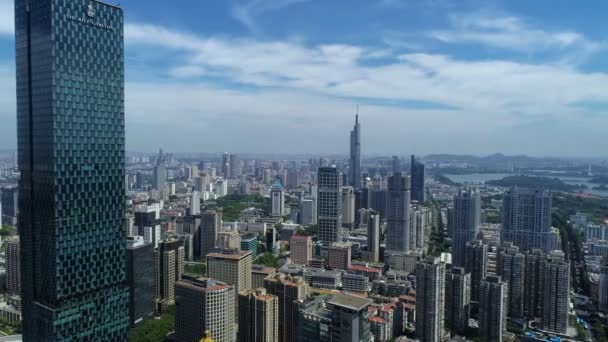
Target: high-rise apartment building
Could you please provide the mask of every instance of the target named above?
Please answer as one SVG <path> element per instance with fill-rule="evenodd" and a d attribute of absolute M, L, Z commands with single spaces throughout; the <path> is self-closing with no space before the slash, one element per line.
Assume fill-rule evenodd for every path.
<path fill-rule="evenodd" d="M 219 231 L 221 230 L 222 224 L 222 211 L 214 210 L 206 210 L 201 213 L 200 234 L 200 243 L 199 241 L 201 252 L 200 257 L 205 258 L 207 254 L 211 253 L 216 247 L 216 243 L 218 236 Z"/>
<path fill-rule="evenodd" d="M 502 280 L 508 284 L 508 316 L 514 318 L 522 318 L 524 309 L 525 271 L 525 255 L 519 252 L 518 248 L 509 242 L 505 242 L 499 249 L 497 253 L 496 266 L 496 271 L 497 275 L 501 276 Z"/>
<path fill-rule="evenodd" d="M 562 251 L 552 251 L 549 255 L 544 268 L 543 295 L 543 304 L 541 325 L 544 330 L 565 334 L 567 331 L 570 300 L 570 263 L 566 260 L 565 255 Z"/>
<path fill-rule="evenodd" d="M 551 227 L 552 217 L 551 213 L 552 205 L 552 199 L 550 191 L 539 189 L 524 189 L 513 187 L 504 196 L 503 201 L 501 241 L 511 241 L 523 251 L 527 251 L 535 248 L 539 248 L 549 252 L 552 250 L 552 232 Z"/>
<path fill-rule="evenodd" d="M 127 282 L 129 289 L 129 313 L 131 325 L 137 324 L 146 318 L 152 316 L 155 312 L 155 291 L 156 282 L 155 277 L 154 248 L 152 244 L 144 242 L 141 236 L 127 237 Z"/>
<path fill-rule="evenodd" d="M 417 263 L 416 270 L 416 318 L 415 322 L 417 338 L 422 342 L 438 342 L 445 341 L 444 321 L 445 315 L 445 282 L 446 278 L 445 273 L 445 264 L 435 257 L 429 257 Z"/>
<path fill-rule="evenodd" d="M 399 173 L 397 173 L 389 177 L 388 181 L 387 214 L 387 233 L 386 246 L 387 250 L 405 252 L 409 251 L 410 213 L 410 178 Z"/>
<path fill-rule="evenodd" d="M 21 265 L 20 261 L 21 257 L 20 252 L 20 243 L 19 238 L 13 238 L 5 241 L 5 257 L 6 279 L 6 289 L 9 294 L 16 295 L 21 295 Z"/>
<path fill-rule="evenodd" d="M 479 328 L 481 341 L 486 342 L 490 342 L 503 341 L 503 337 L 507 327 L 508 295 L 508 284 L 501 280 L 501 276 L 488 276 L 481 281 L 480 290 Z"/>
<path fill-rule="evenodd" d="M 545 263 L 547 258 L 542 249 L 534 249 L 525 253 L 525 266 L 524 289 L 524 315 L 529 318 L 540 317 L 542 316 L 543 301 L 544 293 L 543 287 Z"/>
<path fill-rule="evenodd" d="M 480 288 L 481 280 L 485 278 L 487 274 L 488 256 L 488 246 L 480 240 L 466 242 L 465 249 L 465 272 L 470 273 L 471 275 L 471 301 L 475 301 L 478 302 L 480 297 Z"/>
<path fill-rule="evenodd" d="M 243 291 L 239 295 L 239 326 L 238 330 L 239 342 L 279 342 L 279 337 L 278 333 L 279 321 L 278 311 L 279 303 L 278 297 L 267 293 L 266 289 L 260 288 L 259 289 Z"/>
<path fill-rule="evenodd" d="M 446 329 L 452 333 L 452 334 L 463 333 L 468 326 L 470 303 L 470 293 L 471 277 L 470 273 L 465 273 L 464 268 L 459 267 L 455 267 L 446 273 L 446 288 L 445 292 L 446 310 Z"/>
<path fill-rule="evenodd" d="M 432 221 L 432 211 L 418 204 L 412 204 L 410 208 L 410 237 L 409 241 L 410 245 L 410 250 L 416 250 L 423 251 L 427 250 Z"/>
<path fill-rule="evenodd" d="M 371 211 L 368 219 L 367 230 L 367 251 L 369 254 L 369 261 L 374 262 L 378 262 L 380 257 L 380 216 L 376 211 Z"/>
<path fill-rule="evenodd" d="M 350 133 L 350 150 L 349 173 L 349 178 L 348 176 L 349 185 L 351 186 L 356 190 L 360 189 L 362 180 L 361 177 L 361 144 L 360 129 L 360 125 L 357 114 L 355 118 L 355 124 L 352 131 Z"/>
<path fill-rule="evenodd" d="M 271 215 L 277 217 L 282 217 L 285 213 L 285 191 L 283 186 L 280 182 L 276 182 L 271 189 Z"/>
<path fill-rule="evenodd" d="M 184 271 L 185 261 L 185 248 L 180 240 L 174 239 L 160 242 L 154 253 L 155 259 L 156 298 L 157 310 L 161 311 L 175 302 L 174 288 L 175 282 L 181 279 Z"/>
<path fill-rule="evenodd" d="M 99 341 L 127 340 L 129 322 L 123 221 L 125 212 L 124 57 L 123 44 L 123 12 L 121 8 L 96 1 L 80 0 L 15 0 L 15 24 L 17 111 L 17 130 L 20 179 L 19 186 L 19 230 L 21 242 L 23 341 L 42 341 L 83 339 Z"/>
<path fill-rule="evenodd" d="M 425 165 L 417 161 L 414 155 L 411 155 L 411 200 L 416 201 L 421 204 L 425 202 L 426 197 L 425 188 Z"/>
<path fill-rule="evenodd" d="M 298 337 L 297 324 L 299 315 L 297 302 L 305 299 L 308 293 L 308 286 L 302 278 L 286 276 L 283 274 L 275 274 L 264 279 L 264 286 L 268 294 L 279 297 L 279 341 L 298 341 Z"/>
<path fill-rule="evenodd" d="M 334 167 L 320 167 L 318 171 L 317 219 L 318 221 L 318 235 L 319 239 L 323 244 L 328 245 L 332 242 L 340 241 L 342 234 L 342 194 L 341 190 L 342 186 L 342 174 Z"/>
<path fill-rule="evenodd" d="M 175 283 L 175 299 L 176 303 L 175 318 L 175 335 L 176 341 L 185 342 L 197 342 L 202 341 L 206 331 L 211 332 L 214 341 L 221 342 L 236 342 L 236 333 L 234 321 L 235 313 L 235 291 L 234 286 L 212 279 L 202 278 L 197 279 L 188 277 Z"/>
<path fill-rule="evenodd" d="M 481 195 L 474 189 L 468 189 L 464 190 L 460 189 L 453 199 L 453 206 L 449 212 L 448 223 L 448 231 L 452 241 L 452 261 L 453 265 L 460 267 L 464 266 L 465 258 L 464 256 L 466 243 L 476 239 L 479 231 L 481 218 Z"/>
<path fill-rule="evenodd" d="M 295 264 L 303 265 L 307 265 L 309 260 L 312 258 L 312 240 L 310 236 L 296 235 L 292 235 L 290 239 L 290 254 L 291 262 Z"/>
<path fill-rule="evenodd" d="M 605 313 L 608 312 L 608 266 L 602 266 L 601 269 L 600 274 L 598 294 L 598 307 L 600 311 Z"/>

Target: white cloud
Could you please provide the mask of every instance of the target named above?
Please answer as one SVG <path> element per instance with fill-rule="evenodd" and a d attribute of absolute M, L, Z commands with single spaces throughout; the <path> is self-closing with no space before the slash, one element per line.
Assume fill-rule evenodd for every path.
<path fill-rule="evenodd" d="M 486 11 L 479 11 L 471 14 L 450 15 L 451 28 L 447 30 L 436 30 L 426 33 L 430 37 L 447 44 L 476 44 L 527 53 L 541 52 L 550 50 L 559 52 L 560 56 L 566 53 L 575 53 L 578 61 L 605 47 L 605 43 L 591 40 L 576 31 L 549 31 L 536 27 L 521 17 L 499 15 Z"/>
<path fill-rule="evenodd" d="M 263 14 L 263 13 L 280 10 L 286 7 L 299 3 L 308 1 L 310 0 L 250 0 L 244 3 L 238 3 L 233 6 L 231 13 L 234 18 L 253 33 L 259 34 L 261 31 L 256 21 L 256 17 Z"/>

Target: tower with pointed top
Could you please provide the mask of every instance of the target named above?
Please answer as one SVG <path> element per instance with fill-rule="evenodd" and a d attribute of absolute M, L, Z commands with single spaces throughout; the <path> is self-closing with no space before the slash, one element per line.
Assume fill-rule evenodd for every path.
<path fill-rule="evenodd" d="M 358 108 L 355 118 L 355 124 L 352 131 L 350 133 L 350 152 L 349 177 L 349 183 L 355 190 L 359 190 L 361 187 L 361 152 L 360 129 L 360 124 L 358 118 Z"/>

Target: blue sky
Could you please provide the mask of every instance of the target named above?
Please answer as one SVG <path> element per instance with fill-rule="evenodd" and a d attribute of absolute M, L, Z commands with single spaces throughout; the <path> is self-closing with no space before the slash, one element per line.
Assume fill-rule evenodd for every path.
<path fill-rule="evenodd" d="M 589 1 L 583 6 L 571 1 L 553 1 L 333 0 L 185 0 L 179 1 L 121 1 L 125 14 L 127 149 L 150 152 L 160 147 L 170 151 L 197 151 L 347 153 L 348 136 L 357 103 L 362 123 L 363 154 L 452 153 L 487 154 L 497 152 L 518 154 L 608 157 L 608 57 L 605 22 L 608 1 Z M 0 149 L 15 147 L 15 115 L 12 0 L 0 0 Z"/>

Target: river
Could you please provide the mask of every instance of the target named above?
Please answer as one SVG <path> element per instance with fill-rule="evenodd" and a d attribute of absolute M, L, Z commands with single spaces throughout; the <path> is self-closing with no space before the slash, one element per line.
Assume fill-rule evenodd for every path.
<path fill-rule="evenodd" d="M 452 174 L 446 174 L 444 175 L 454 182 L 465 184 L 483 184 L 488 181 L 501 179 L 507 176 L 511 176 L 514 174 L 496 173 L 475 173 L 471 174 L 456 175 Z M 575 185 L 584 185 L 588 188 L 582 191 L 602 196 L 608 197 L 608 190 L 595 190 L 592 188 L 598 186 L 598 184 L 589 183 L 590 177 L 555 176 L 551 178 L 557 178 L 568 184 Z"/>

